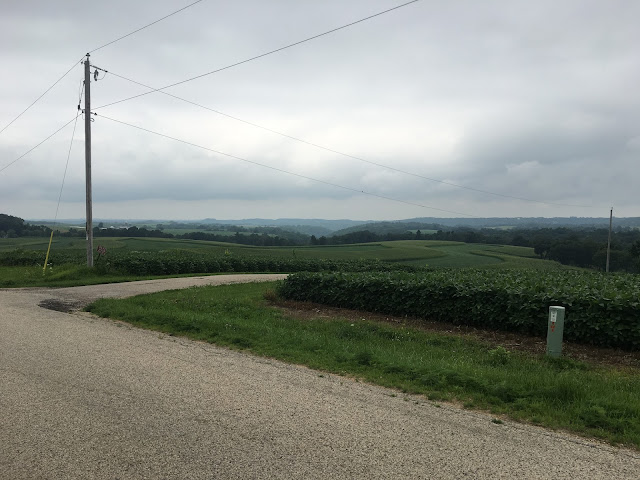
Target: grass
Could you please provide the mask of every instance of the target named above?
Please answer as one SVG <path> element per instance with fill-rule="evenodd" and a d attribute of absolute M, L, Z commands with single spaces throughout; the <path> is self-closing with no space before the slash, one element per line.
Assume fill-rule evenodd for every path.
<path fill-rule="evenodd" d="M 10 267 L 0 266 L 0 288 L 33 287 L 66 287 L 84 285 L 90 285 L 145 280 L 177 277 L 190 277 L 194 274 L 186 274 L 159 276 L 139 276 L 114 273 L 102 274 L 94 269 L 90 269 L 85 266 L 66 264 L 47 269 L 44 273 L 42 267 Z"/>
<path fill-rule="evenodd" d="M 273 284 L 249 284 L 196 288 L 152 294 L 121 300 L 103 299 L 87 308 L 98 315 L 124 320 L 138 326 L 176 335 L 182 335 L 310 367 L 321 371 L 350 376 L 408 393 L 421 394 L 433 401 L 458 401 L 466 407 L 488 411 L 493 414 L 556 429 L 562 429 L 614 443 L 640 447 L 640 374 L 635 370 L 624 371 L 582 363 L 567 359 L 552 359 L 510 352 L 502 347 L 493 348 L 468 338 L 422 331 L 417 329 L 367 321 L 352 322 L 339 319 L 297 319 L 267 305 L 265 294 L 273 295 Z"/>
<path fill-rule="evenodd" d="M 442 242 L 430 244 L 430 241 L 425 241 L 429 249 L 440 254 L 428 259 L 423 259 L 401 262 L 413 265 L 422 266 L 426 264 L 432 267 L 451 267 L 462 268 L 466 267 L 498 269 L 518 269 L 527 268 L 547 270 L 552 269 L 565 269 L 570 267 L 563 266 L 556 262 L 539 259 L 530 247 L 525 247 L 502 245 L 480 244 L 469 244 L 458 242 Z"/>

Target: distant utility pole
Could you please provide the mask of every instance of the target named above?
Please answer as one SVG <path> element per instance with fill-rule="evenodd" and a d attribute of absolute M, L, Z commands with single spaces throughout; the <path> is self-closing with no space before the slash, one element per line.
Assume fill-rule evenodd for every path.
<path fill-rule="evenodd" d="M 612 225 L 612 212 L 613 210 L 611 206 L 610 215 L 609 231 L 608 238 L 607 252 L 606 261 L 606 270 L 607 274 L 609 272 L 610 264 L 610 249 L 611 245 Z"/>
<path fill-rule="evenodd" d="M 84 111 L 85 117 L 85 160 L 86 182 L 86 227 L 87 249 L 87 267 L 93 267 L 93 237 L 92 214 L 92 191 L 91 168 L 91 117 L 90 94 L 90 83 L 91 79 L 90 70 L 89 54 L 88 52 L 84 64 L 84 78 L 85 100 L 85 107 Z"/>

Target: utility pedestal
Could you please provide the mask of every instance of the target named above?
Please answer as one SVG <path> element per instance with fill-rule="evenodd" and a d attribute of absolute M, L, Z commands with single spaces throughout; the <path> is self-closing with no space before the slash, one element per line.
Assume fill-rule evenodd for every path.
<path fill-rule="evenodd" d="M 549 314 L 547 338 L 547 347 L 546 354 L 551 357 L 560 357 L 562 353 L 563 334 L 564 326 L 565 308 L 560 306 L 549 306 Z"/>

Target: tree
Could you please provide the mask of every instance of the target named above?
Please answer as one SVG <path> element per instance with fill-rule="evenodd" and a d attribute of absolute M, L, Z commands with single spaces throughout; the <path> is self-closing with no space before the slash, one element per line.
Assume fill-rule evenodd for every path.
<path fill-rule="evenodd" d="M 610 254 L 610 271 L 625 271 L 629 272 L 633 271 L 633 259 L 630 253 L 627 250 L 611 249 Z M 603 248 L 597 252 L 593 256 L 592 264 L 602 270 L 605 269 L 606 264 L 607 248 Z"/>
<path fill-rule="evenodd" d="M 550 239 L 545 237 L 536 237 L 533 242 L 534 249 L 534 253 L 540 256 L 540 258 L 545 259 L 548 257 L 549 252 L 551 248 L 552 243 Z"/>
<path fill-rule="evenodd" d="M 511 244 L 517 246 L 530 246 L 530 244 L 528 240 L 521 234 L 518 234 L 512 239 Z"/>

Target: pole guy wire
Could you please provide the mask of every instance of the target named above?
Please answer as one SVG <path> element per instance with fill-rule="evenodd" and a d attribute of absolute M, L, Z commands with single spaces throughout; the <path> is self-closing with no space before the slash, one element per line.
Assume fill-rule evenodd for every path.
<path fill-rule="evenodd" d="M 54 219 L 54 226 L 56 224 L 64 186 L 68 169 L 69 162 L 76 131 L 78 117 L 79 117 L 81 112 L 80 108 L 78 108 L 76 115 L 67 157 L 61 186 L 55 214 Z M 82 95 L 84 90 L 84 82 L 81 82 L 81 86 L 79 95 L 78 106 L 79 107 L 82 99 Z"/>
<path fill-rule="evenodd" d="M 156 91 L 160 91 L 201 78 L 250 62 L 287 49 L 330 34 L 366 21 L 409 5 L 415 3 L 420 0 L 413 0 L 408 2 L 366 17 L 344 25 L 307 38 L 267 52 L 206 73 L 202 74 L 147 92 L 133 96 L 93 108 L 95 110 L 127 101 L 147 95 Z"/>
<path fill-rule="evenodd" d="M 442 212 L 476 218 L 480 218 L 475 215 L 444 209 L 407 201 L 374 193 L 334 183 L 297 173 L 230 154 L 213 149 L 165 134 L 154 131 L 100 114 L 93 113 L 93 115 L 158 136 L 224 156 L 247 163 L 290 175 L 352 192 L 382 199 L 419 207 Z"/>

